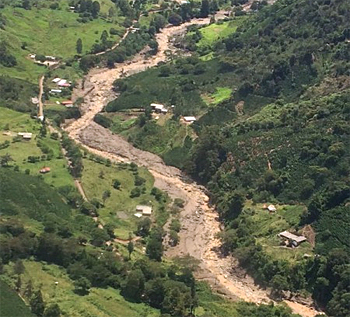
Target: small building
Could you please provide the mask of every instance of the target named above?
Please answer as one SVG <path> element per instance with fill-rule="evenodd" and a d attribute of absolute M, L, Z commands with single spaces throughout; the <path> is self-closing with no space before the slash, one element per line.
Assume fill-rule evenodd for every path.
<path fill-rule="evenodd" d="M 196 118 L 193 116 L 184 116 L 183 118 L 186 123 L 192 123 L 196 121 Z"/>
<path fill-rule="evenodd" d="M 142 217 L 142 213 L 135 213 L 134 216 L 138 218 L 141 218 Z"/>
<path fill-rule="evenodd" d="M 51 171 L 50 167 L 44 167 L 39 171 L 41 174 L 45 174 L 50 172 Z"/>
<path fill-rule="evenodd" d="M 19 136 L 23 136 L 21 137 L 25 140 L 31 140 L 32 138 L 32 133 L 23 132 L 19 132 L 18 135 Z"/>
<path fill-rule="evenodd" d="M 137 213 L 141 213 L 144 216 L 150 216 L 152 213 L 152 208 L 151 206 L 141 205 L 137 205 L 136 207 L 136 211 Z"/>
<path fill-rule="evenodd" d="M 165 108 L 164 105 L 160 104 L 153 103 L 150 105 L 153 111 L 160 113 L 162 110 L 163 109 Z"/>
<path fill-rule="evenodd" d="M 277 210 L 275 206 L 271 204 L 272 205 L 270 205 L 266 208 L 270 211 L 268 212 L 276 212 L 276 210 Z"/>
<path fill-rule="evenodd" d="M 168 113 L 168 110 L 164 108 L 162 110 L 161 108 L 161 113 L 164 114 Z"/>
<path fill-rule="evenodd" d="M 58 86 L 62 86 L 66 84 L 67 84 L 67 80 L 63 79 L 62 79 L 58 81 L 57 84 Z"/>
<path fill-rule="evenodd" d="M 73 102 L 70 100 L 65 100 L 67 101 L 62 101 L 61 104 L 67 107 L 73 107 Z"/>
<path fill-rule="evenodd" d="M 50 92 L 52 94 L 62 93 L 62 90 L 60 89 L 51 89 Z"/>
<path fill-rule="evenodd" d="M 60 80 L 62 79 L 57 77 L 53 79 L 52 82 L 55 83 L 59 83 L 57 82 L 62 81 Z"/>
<path fill-rule="evenodd" d="M 292 247 L 296 247 L 302 243 L 302 242 L 307 241 L 306 237 L 302 236 L 298 236 L 287 231 L 284 231 L 280 233 L 279 232 L 278 236 L 283 239 L 286 240 L 290 241 Z"/>

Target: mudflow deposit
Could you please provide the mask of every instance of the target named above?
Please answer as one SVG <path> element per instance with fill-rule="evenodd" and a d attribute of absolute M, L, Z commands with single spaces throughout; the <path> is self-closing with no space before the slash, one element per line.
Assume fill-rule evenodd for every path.
<path fill-rule="evenodd" d="M 173 198 L 181 198 L 186 202 L 181 215 L 182 228 L 179 234 L 180 242 L 176 247 L 168 248 L 165 254 L 169 257 L 186 255 L 188 254 L 200 261 L 200 268 L 195 276 L 200 280 L 207 280 L 214 289 L 232 299 L 237 299 L 257 303 L 267 303 L 271 301 L 268 295 L 269 292 L 256 286 L 253 280 L 239 268 L 235 260 L 231 257 L 223 257 L 216 251 L 220 245 L 220 241 L 216 238 L 216 234 L 220 231 L 220 227 L 215 210 L 208 205 L 209 199 L 206 193 L 205 188 L 194 183 L 185 181 L 181 171 L 173 167 L 167 166 L 157 155 L 135 148 L 120 136 L 114 135 L 108 130 L 93 122 L 94 116 L 101 111 L 110 100 L 117 97 L 112 90 L 112 83 L 118 78 L 140 72 L 161 62 L 166 60 L 165 51 L 173 49 L 169 41 L 170 37 L 185 31 L 187 26 L 194 24 L 208 24 L 210 19 L 194 19 L 190 22 L 174 27 L 165 28 L 157 36 L 159 47 L 158 53 L 154 56 L 145 60 L 142 54 L 137 55 L 134 59 L 122 64 L 117 64 L 115 69 L 94 69 L 85 77 L 84 88 L 77 88 L 74 92 L 75 97 L 84 96 L 84 103 L 82 107 L 83 116 L 66 127 L 66 130 L 73 139 L 91 152 L 114 161 L 132 162 L 147 167 L 154 177 L 156 187 L 166 192 Z M 294 312 L 306 317 L 312 317 L 318 313 L 315 309 L 297 302 L 285 301 L 293 310 Z"/>

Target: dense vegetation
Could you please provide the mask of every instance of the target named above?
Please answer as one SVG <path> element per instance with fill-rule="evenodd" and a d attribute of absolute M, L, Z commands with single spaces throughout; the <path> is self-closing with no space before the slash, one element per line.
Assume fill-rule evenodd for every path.
<path fill-rule="evenodd" d="M 0 311 L 2 316 L 7 317 L 14 316 L 33 317 L 35 316 L 30 311 L 25 305 L 16 292 L 11 289 L 10 289 L 8 285 L 2 281 L 0 279 L 0 290 L 1 288 L 0 296 L 2 305 L 1 306 Z"/>
<path fill-rule="evenodd" d="M 51 316 L 50 312 L 54 310 L 59 317 L 61 309 L 52 299 L 46 303 L 40 290 L 36 290 L 32 280 L 26 280 L 25 288 L 22 283 L 23 275 L 30 262 L 24 266 L 22 261 L 29 258 L 46 262 L 48 266 L 59 265 L 74 283 L 74 292 L 81 296 L 88 295 L 93 288 L 105 288 L 109 287 L 121 290 L 121 294 L 128 300 L 136 303 L 143 302 L 171 316 L 186 316 L 198 306 L 197 286 L 192 273 L 193 266 L 190 262 L 176 261 L 170 265 L 161 263 L 162 229 L 158 227 L 145 231 L 145 224 L 142 225 L 143 235 L 148 235 L 146 253 L 151 260 L 144 257 L 138 257 L 131 261 L 129 256 L 122 256 L 122 252 L 103 245 L 105 241 L 113 238 L 113 233 L 107 228 L 99 229 L 89 216 L 84 214 L 85 203 L 80 206 L 81 213 L 72 212 L 71 207 L 62 202 L 56 191 L 49 187 L 39 178 L 15 172 L 9 167 L 0 169 L 1 183 L 7 185 L 0 190 L 0 200 L 6 202 L 8 207 L 2 210 L 3 217 L 0 226 L 0 236 L 1 274 L 12 278 L 16 288 L 30 304 L 33 313 L 39 316 Z M 291 316 L 286 308 L 269 306 L 259 307 L 244 304 L 231 308 L 236 312 L 235 316 L 245 316 L 245 311 L 250 311 L 252 316 L 260 316 L 262 311 L 278 313 L 278 316 Z M 35 232 L 23 226 L 22 219 L 27 216 L 43 225 L 43 231 Z M 62 189 L 66 196 L 65 200 L 72 203 L 72 196 Z M 129 252 L 133 252 L 133 248 L 128 247 Z M 160 195 L 155 190 L 154 195 Z M 77 200 L 71 206 L 76 205 Z M 21 192 L 19 196 L 17 190 Z"/>
<path fill-rule="evenodd" d="M 166 161 L 182 168 L 209 188 L 226 229 L 222 236 L 224 252 L 234 251 L 240 261 L 261 284 L 273 286 L 275 290 L 310 291 L 316 301 L 332 315 L 348 316 L 349 309 L 344 300 L 348 295 L 348 283 L 344 277 L 349 268 L 349 199 L 350 195 L 349 172 L 350 158 L 349 147 L 349 106 L 350 102 L 348 42 L 350 38 L 348 21 L 350 9 L 348 1 L 298 1 L 286 0 L 269 7 L 261 8 L 259 13 L 248 20 L 233 33 L 209 45 L 216 51 L 209 62 L 202 62 L 193 57 L 176 61 L 115 83 L 115 88 L 123 94 L 106 107 L 106 111 L 122 111 L 135 107 L 146 108 L 145 119 L 139 119 L 129 133 L 123 132 L 136 145 L 168 157 L 171 152 L 173 140 L 162 140 L 172 119 L 178 124 L 178 115 L 205 114 L 191 126 L 199 137 L 194 141 L 190 139 L 187 147 L 180 147 L 183 159 L 180 164 L 178 159 Z M 295 259 L 282 258 L 272 253 L 258 235 L 275 236 L 278 232 L 287 229 L 300 233 L 306 225 L 312 225 L 316 233 L 315 256 Z M 274 203 L 306 206 L 305 211 L 299 214 L 283 215 L 289 225 L 258 229 L 260 224 L 254 220 L 260 213 L 254 209 L 244 208 L 245 199 L 251 204 Z M 167 105 L 175 104 L 174 116 L 164 125 L 147 120 L 147 105 L 152 102 L 161 102 Z M 217 87 L 229 87 L 233 93 L 228 98 L 206 109 L 206 101 L 212 97 Z M 199 29 L 192 29 L 191 50 L 197 50 L 204 33 Z M 174 101 L 175 85 L 180 88 L 180 100 Z M 194 72 L 196 64 L 201 65 L 202 72 L 198 76 Z M 205 55 L 209 51 L 199 48 L 198 55 Z M 192 99 L 192 103 L 185 93 L 188 86 Z M 160 151 L 153 140 L 160 146 L 166 143 Z"/>

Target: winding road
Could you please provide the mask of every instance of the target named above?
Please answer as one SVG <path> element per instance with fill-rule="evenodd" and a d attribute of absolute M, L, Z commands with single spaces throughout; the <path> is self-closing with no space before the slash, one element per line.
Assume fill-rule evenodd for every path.
<path fill-rule="evenodd" d="M 93 122 L 94 116 L 101 111 L 106 104 L 116 96 L 112 90 L 113 81 L 120 77 L 121 73 L 128 75 L 143 71 L 148 68 L 155 66 L 161 61 L 166 61 L 165 51 L 171 48 L 168 38 L 180 32 L 184 32 L 187 26 L 193 24 L 208 24 L 210 19 L 194 19 L 190 22 L 174 27 L 165 28 L 157 36 L 159 47 L 158 53 L 147 61 L 139 54 L 130 62 L 119 64 L 113 69 L 94 69 L 85 78 L 85 90 L 75 91 L 76 95 L 84 95 L 86 91 L 91 90 L 84 99 L 83 109 L 84 113 L 82 117 L 69 125 L 65 129 L 72 139 L 91 152 L 102 157 L 118 162 L 132 162 L 147 167 L 154 177 L 155 181 L 155 186 L 166 192 L 173 198 L 182 198 L 185 202 L 185 206 L 181 214 L 181 220 L 182 228 L 180 232 L 180 243 L 175 247 L 166 250 L 166 256 L 170 257 L 189 254 L 200 261 L 200 269 L 196 277 L 208 281 L 213 288 L 230 298 L 243 300 L 256 303 L 267 303 L 271 302 L 267 291 L 255 286 L 254 282 L 250 277 L 237 274 L 239 270 L 238 266 L 234 259 L 230 257 L 222 258 L 215 250 L 220 246 L 220 242 L 215 236 L 220 230 L 216 211 L 208 205 L 209 199 L 204 188 L 193 182 L 186 182 L 181 171 L 176 168 L 166 165 L 157 155 L 135 148 L 120 136 L 113 134 L 108 130 Z M 318 313 L 315 309 L 298 303 L 285 301 L 294 312 L 306 317 L 313 317 Z M 232 268 L 236 268 L 236 273 L 232 273 Z"/>

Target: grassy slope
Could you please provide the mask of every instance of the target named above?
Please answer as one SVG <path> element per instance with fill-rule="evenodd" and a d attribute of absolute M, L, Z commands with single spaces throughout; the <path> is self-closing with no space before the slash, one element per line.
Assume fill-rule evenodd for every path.
<path fill-rule="evenodd" d="M 30 156 L 39 156 L 43 155 L 42 151 L 37 145 L 35 138 L 38 134 L 40 129 L 40 124 L 29 117 L 29 115 L 16 112 L 12 110 L 0 107 L 0 127 L 1 131 L 7 123 L 11 132 L 29 132 L 33 133 L 33 138 L 29 141 L 24 141 L 13 143 L 7 148 L 0 150 L 0 155 L 10 154 L 15 161 L 11 163 L 17 165 L 23 171 L 29 169 L 31 175 L 39 175 L 39 170 L 44 166 L 48 166 L 52 169 L 50 173 L 43 175 L 44 180 L 49 184 L 56 187 L 73 184 L 73 180 L 66 167 L 67 163 L 64 158 L 58 158 L 60 151 L 60 146 L 59 141 L 50 139 L 49 134 L 42 142 L 54 151 L 54 158 L 49 161 L 42 161 L 35 163 L 30 163 L 25 160 Z M 0 144 L 7 140 L 11 142 L 13 138 L 12 136 L 8 136 L 1 133 L 0 136 Z"/>
<path fill-rule="evenodd" d="M 34 289 L 40 288 L 42 292 L 44 301 L 48 304 L 53 303 L 57 303 L 60 307 L 63 316 L 77 317 L 80 316 L 88 317 L 97 316 L 105 317 L 110 316 L 124 316 L 137 317 L 141 316 L 154 317 L 159 316 L 158 311 L 143 304 L 136 304 L 125 301 L 117 290 L 110 288 L 104 289 L 96 288 L 92 288 L 90 294 L 85 296 L 80 296 L 74 293 L 74 287 L 73 282 L 66 273 L 65 270 L 56 265 L 50 265 L 38 262 L 29 261 L 25 261 L 25 272 L 22 278 L 22 292 L 29 280 L 32 280 Z M 6 267 L 8 274 L 2 277 L 13 286 L 17 278 L 11 274 L 12 270 L 11 266 Z M 58 281 L 58 285 L 54 284 Z"/>
<path fill-rule="evenodd" d="M 0 303 L 1 301 L 0 310 L 0 315 L 3 317 L 12 317 L 16 316 L 25 317 L 34 317 L 34 316 L 29 309 L 18 295 L 4 282 L 0 279 Z"/>
<path fill-rule="evenodd" d="M 234 20 L 221 23 L 214 23 L 208 26 L 206 26 L 200 29 L 200 34 L 201 32 L 202 37 L 197 44 L 198 48 L 199 47 L 209 46 L 215 43 L 218 39 L 222 39 L 227 37 L 234 32 L 235 32 L 239 25 L 240 25 L 248 18 L 245 16 L 241 17 L 236 17 Z M 189 35 L 191 34 L 190 32 Z"/>
<path fill-rule="evenodd" d="M 85 159 L 83 163 L 84 165 L 84 170 L 82 178 L 82 184 L 88 199 L 96 198 L 102 200 L 103 191 L 111 190 L 111 197 L 106 199 L 104 208 L 99 209 L 100 218 L 103 223 L 114 223 L 118 228 L 114 231 L 118 237 L 127 239 L 130 232 L 136 229 L 136 222 L 137 218 L 133 215 L 136 212 L 135 207 L 139 204 L 152 204 L 156 212 L 158 205 L 153 196 L 149 194 L 154 182 L 152 175 L 145 169 L 140 167 L 138 169 L 140 176 L 146 179 L 145 194 L 135 198 L 130 198 L 130 193 L 134 187 L 134 176 L 128 168 L 124 168 L 120 165 L 109 167 Z M 121 188 L 118 190 L 114 189 L 112 185 L 114 179 L 118 179 L 121 183 Z M 103 178 L 98 177 L 102 171 Z"/>
<path fill-rule="evenodd" d="M 277 234 L 283 231 L 288 230 L 293 232 L 294 228 L 299 224 L 301 216 L 305 209 L 305 206 L 276 205 L 277 209 L 276 213 L 270 213 L 262 208 L 262 204 L 258 204 L 257 206 L 251 206 L 255 213 L 249 217 L 251 227 L 254 228 L 254 235 L 256 238 L 256 242 L 261 244 L 264 248 L 267 254 L 271 255 L 275 260 L 286 260 L 291 263 L 301 259 L 304 254 L 313 254 L 313 247 L 307 242 L 302 243 L 298 248 L 293 249 L 280 246 L 280 238 L 278 238 Z"/>
<path fill-rule="evenodd" d="M 73 57 L 76 53 L 76 42 L 79 37 L 83 42 L 83 52 L 90 50 L 95 41 L 100 39 L 101 34 L 103 30 L 109 31 L 110 27 L 121 29 L 118 25 L 106 21 L 102 19 L 98 19 L 85 23 L 81 23 L 77 22 L 78 14 L 69 11 L 67 2 L 63 2 L 61 10 L 39 9 L 26 10 L 19 8 L 7 7 L 1 10 L 7 21 L 5 30 L 0 30 L 0 40 L 6 40 L 11 46 L 11 53 L 15 55 L 17 59 L 18 65 L 13 68 L 6 68 L 0 65 L 0 73 L 28 80 L 32 82 L 36 82 L 39 75 L 44 71 L 43 67 L 35 65 L 32 61 L 27 59 L 28 54 L 32 53 L 37 54 L 51 55 L 64 58 Z M 22 42 L 27 42 L 28 45 L 26 51 L 20 48 Z M 120 37 L 113 35 L 110 40 L 117 41 Z M 106 2 L 102 8 L 106 11 L 109 3 Z"/>

